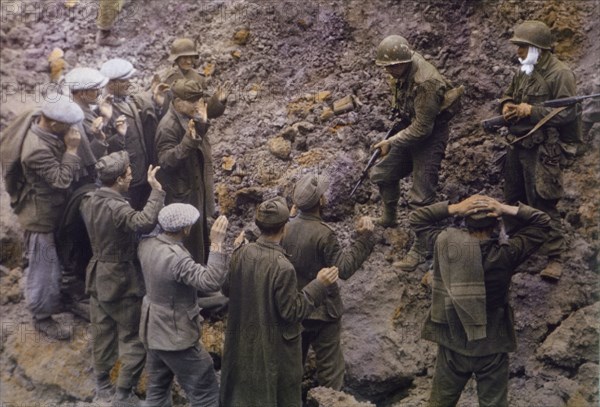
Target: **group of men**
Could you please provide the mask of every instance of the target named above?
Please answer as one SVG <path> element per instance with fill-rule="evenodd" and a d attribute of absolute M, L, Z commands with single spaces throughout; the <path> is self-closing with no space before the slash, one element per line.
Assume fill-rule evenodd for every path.
<path fill-rule="evenodd" d="M 298 179 L 292 197 L 297 214 L 291 218 L 286 200 L 279 196 L 257 205 L 255 222 L 261 233 L 254 243 L 239 235 L 229 265 L 224 245 L 228 222 L 222 215 L 208 225 L 216 216 L 209 121 L 225 112 L 228 85 L 209 95 L 203 78 L 193 68 L 198 55 L 193 41 L 180 38 L 173 43 L 170 60 L 174 65 L 161 74 L 153 92 L 130 94 L 134 65 L 121 58 L 109 60 L 99 69 L 75 68 L 64 77 L 71 94 L 59 96 L 8 129 L 24 139 L 18 155 L 23 183 L 10 191 L 13 205 L 26 234 L 28 259 L 26 299 L 37 329 L 60 340 L 68 336 L 51 316 L 61 311 L 60 284 L 66 257 L 57 253 L 55 237 L 61 220 L 78 217 L 64 215 L 65 207 L 81 215 L 92 251 L 86 270 L 85 291 L 90 296 L 89 319 L 96 328 L 92 343 L 97 400 L 120 405 L 137 405 L 140 401 L 134 391 L 145 364 L 148 375 L 146 406 L 170 405 L 172 379 L 176 377 L 192 406 L 300 406 L 303 365 L 310 346 L 316 353 L 318 384 L 338 390 L 344 385 L 344 362 L 340 338 L 343 308 L 337 280 L 352 277 L 373 250 L 374 223 L 387 227 L 395 226 L 400 179 L 412 173 L 413 183 L 408 199 L 415 239 L 406 257 L 393 266 L 411 272 L 433 256 L 433 294 L 431 310 L 423 327 L 423 337 L 439 344 L 430 406 L 454 406 L 467 380 L 476 373 L 481 406 L 507 406 L 508 356 L 516 347 L 508 290 L 511 276 L 522 261 L 545 243 L 551 260 L 543 274 L 558 279 L 564 238 L 556 205 L 561 193 L 559 158 L 561 144 L 578 142 L 576 108 L 563 110 L 509 150 L 506 163 L 505 204 L 478 194 L 455 204 L 435 202 L 438 174 L 448 139 L 448 123 L 458 108 L 458 98 L 450 82 L 399 36 L 389 36 L 378 46 L 376 62 L 391 75 L 394 109 L 401 111 L 406 124 L 400 132 L 372 146 L 384 155 L 370 175 L 380 189 L 384 213 L 373 222 L 368 216 L 357 220 L 355 240 L 342 249 L 333 229 L 320 218 L 330 181 L 323 174 L 306 174 Z M 513 39 L 522 65 L 501 101 L 502 114 L 509 123 L 526 122 L 534 125 L 550 113 L 541 101 L 575 95 L 575 79 L 571 71 L 551 54 L 551 30 L 541 22 L 527 21 L 516 27 Z M 220 387 L 210 357 L 200 342 L 202 296 L 221 297 L 230 297 Z M 440 232 L 440 221 L 452 215 L 465 216 L 466 230 L 450 229 Z M 500 245 L 496 232 L 499 217 L 505 218 L 510 239 Z M 122 362 L 115 388 L 109 377 L 117 358 Z"/>

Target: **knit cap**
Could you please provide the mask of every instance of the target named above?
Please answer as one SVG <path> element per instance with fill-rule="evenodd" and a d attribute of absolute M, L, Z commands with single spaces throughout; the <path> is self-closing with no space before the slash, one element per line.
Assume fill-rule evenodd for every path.
<path fill-rule="evenodd" d="M 118 152 L 114 152 L 99 159 L 95 164 L 95 168 L 101 181 L 103 182 L 116 180 L 120 176 L 125 173 L 130 164 L 129 156 L 126 151 L 120 151 Z"/>
<path fill-rule="evenodd" d="M 200 212 L 193 206 L 189 204 L 179 203 L 175 203 L 166 206 L 159 212 L 158 221 L 163 230 L 170 232 L 177 232 L 186 227 L 195 224 L 200 216 Z"/>
<path fill-rule="evenodd" d="M 71 100 L 69 96 L 59 94 L 57 98 L 47 98 L 44 103 L 41 110 L 43 115 L 48 118 L 55 121 L 67 124 L 75 124 L 81 122 L 84 118 L 84 114 L 82 110 L 78 105 L 78 104 Z"/>
<path fill-rule="evenodd" d="M 329 180 L 327 176 L 323 175 L 307 174 L 298 181 L 294 189 L 293 200 L 298 209 L 303 210 L 307 210 L 312 208 L 318 203 L 320 198 L 327 190 L 329 186 Z"/>

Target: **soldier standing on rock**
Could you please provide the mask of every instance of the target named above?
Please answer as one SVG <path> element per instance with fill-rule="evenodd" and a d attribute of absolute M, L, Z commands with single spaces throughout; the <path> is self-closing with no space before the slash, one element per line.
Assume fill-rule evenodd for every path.
<path fill-rule="evenodd" d="M 342 279 L 349 279 L 368 257 L 374 247 L 373 224 L 370 218 L 364 217 L 360 219 L 356 229 L 357 237 L 354 243 L 346 250 L 342 249 L 332 229 L 322 221 L 320 212 L 325 202 L 324 195 L 330 183 L 327 176 L 308 174 L 299 180 L 295 187 L 293 198 L 294 203 L 300 212 L 289 224 L 281 245 L 289 255 L 296 272 L 299 290 L 313 280 L 322 268 L 336 266 Z M 319 385 L 341 391 L 344 379 L 345 365 L 340 340 L 343 306 L 338 285 L 334 283 L 328 287 L 325 301 L 303 321 L 302 344 L 303 365 L 310 345 L 315 350 Z"/>
<path fill-rule="evenodd" d="M 412 173 L 413 185 L 408 197 L 409 208 L 414 209 L 428 205 L 435 200 L 439 169 L 444 156 L 449 134 L 448 123 L 454 112 L 444 106 L 446 92 L 451 89 L 450 83 L 437 70 L 418 53 L 411 50 L 405 38 L 397 35 L 393 35 L 384 39 L 377 48 L 376 64 L 383 67 L 391 75 L 392 99 L 392 106 L 395 112 L 399 112 L 403 119 L 410 122 L 409 126 L 387 140 L 381 141 L 374 145 L 374 149 L 379 148 L 384 158 L 373 168 L 370 175 L 371 181 L 378 184 L 383 204 L 383 215 L 375 221 L 386 228 L 396 224 L 396 211 L 400 194 L 399 181 Z M 406 257 L 393 265 L 405 271 L 414 271 L 431 252 L 431 230 L 423 230 L 416 233 L 415 240 Z"/>
<path fill-rule="evenodd" d="M 575 155 L 578 146 L 581 142 L 581 130 L 577 106 L 568 107 L 559 111 L 554 115 L 553 109 L 544 107 L 539 104 L 547 100 L 576 96 L 576 81 L 573 72 L 552 54 L 552 38 L 550 30 L 542 21 L 526 21 L 515 28 L 514 35 L 510 41 L 516 45 L 521 68 L 500 100 L 502 114 L 507 122 L 529 125 L 523 134 L 517 131 L 520 126 L 511 126 L 511 139 L 521 136 L 542 120 L 549 118 L 545 125 L 526 138 L 513 144 L 507 151 L 504 173 L 504 192 L 506 201 L 511 204 L 523 202 L 550 214 L 552 228 L 549 232 L 549 238 L 542 251 L 548 255 L 548 264 L 541 273 L 542 277 L 559 279 L 562 273 L 562 255 L 565 244 L 561 218 L 556 206 L 563 192 L 562 183 L 561 158 Z"/>
<path fill-rule="evenodd" d="M 508 407 L 507 397 L 509 368 L 508 353 L 516 350 L 513 311 L 508 301 L 511 278 L 517 267 L 545 242 L 550 226 L 550 219 L 547 214 L 526 205 L 512 206 L 501 203 L 492 198 L 476 195 L 455 204 L 444 202 L 436 203 L 416 210 L 410 214 L 411 225 L 418 227 L 435 227 L 446 218 L 456 215 L 465 217 L 466 230 L 448 228 L 436 235 L 433 268 L 432 305 L 422 330 L 422 338 L 438 343 L 438 351 L 433 380 L 429 407 L 451 407 L 456 405 L 464 387 L 474 373 L 476 379 L 480 407 Z M 520 226 L 506 242 L 500 243 L 494 233 L 500 216 L 513 219 Z"/>

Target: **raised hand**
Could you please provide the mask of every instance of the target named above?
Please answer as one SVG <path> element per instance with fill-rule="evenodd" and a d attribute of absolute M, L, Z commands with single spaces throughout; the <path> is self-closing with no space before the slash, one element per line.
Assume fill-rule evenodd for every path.
<path fill-rule="evenodd" d="M 162 186 L 158 180 L 156 178 L 156 174 L 157 172 L 160 168 L 160 166 L 153 167 L 151 164 L 148 168 L 147 175 L 147 179 L 148 183 L 154 191 L 155 190 L 162 191 Z"/>

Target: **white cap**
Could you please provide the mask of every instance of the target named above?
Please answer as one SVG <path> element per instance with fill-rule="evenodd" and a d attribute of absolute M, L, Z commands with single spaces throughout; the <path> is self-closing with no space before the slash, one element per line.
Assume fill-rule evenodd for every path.
<path fill-rule="evenodd" d="M 106 85 L 109 79 L 106 77 L 99 71 L 95 69 L 84 67 L 80 67 L 70 70 L 65 76 L 65 84 L 73 91 L 92 89 L 101 89 Z"/>
<path fill-rule="evenodd" d="M 101 67 L 100 72 L 110 80 L 125 80 L 131 78 L 136 71 L 133 66 L 129 61 L 119 58 L 115 58 L 105 62 Z"/>
<path fill-rule="evenodd" d="M 158 221 L 163 230 L 170 232 L 177 232 L 185 227 L 193 225 L 197 221 L 200 216 L 199 210 L 189 204 L 175 203 L 166 206 L 159 212 Z"/>
<path fill-rule="evenodd" d="M 52 120 L 67 124 L 75 124 L 81 122 L 84 118 L 84 113 L 77 103 L 71 100 L 70 96 L 62 95 L 58 95 L 54 99 L 47 98 L 42 107 L 42 114 L 46 117 Z"/>

